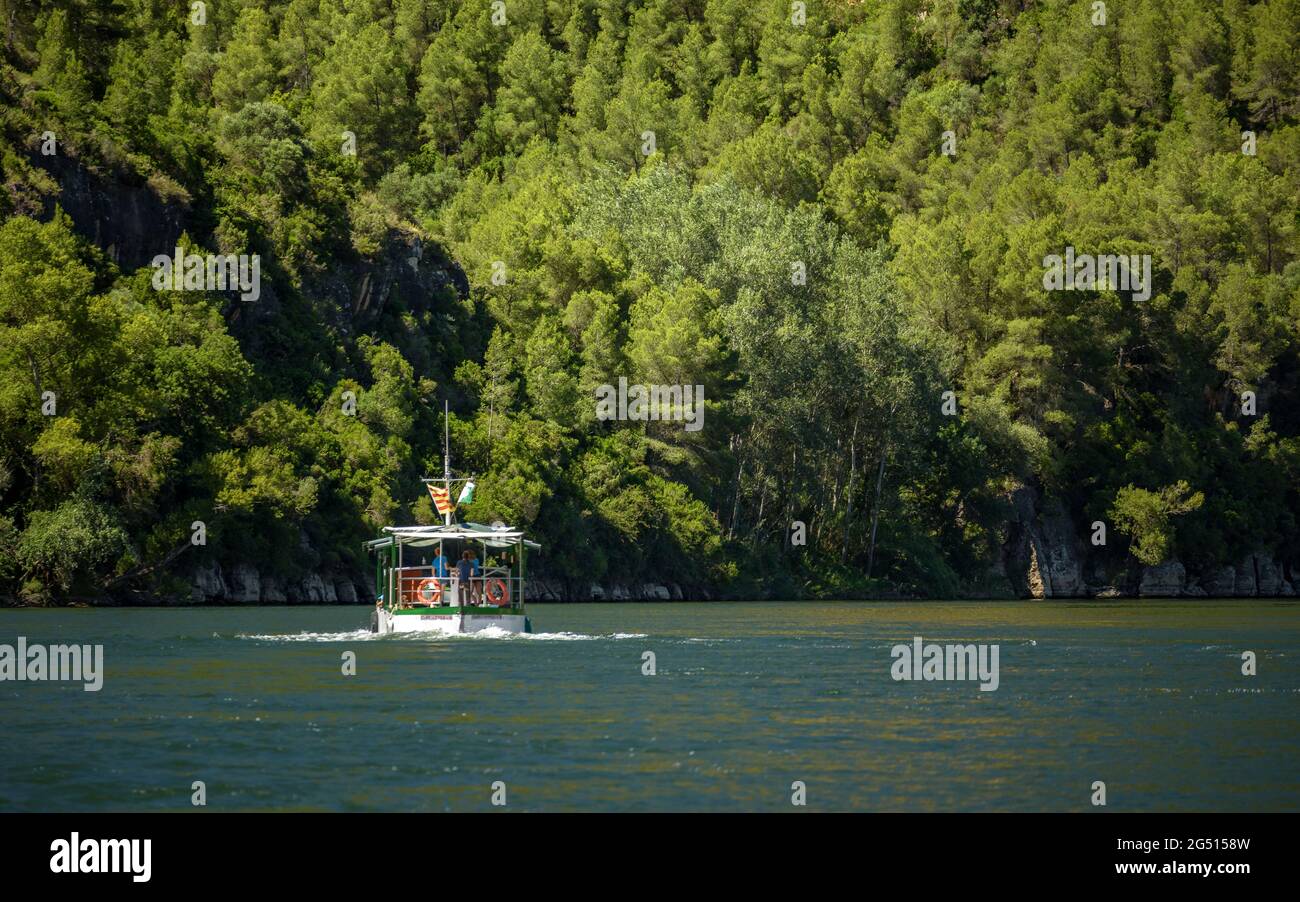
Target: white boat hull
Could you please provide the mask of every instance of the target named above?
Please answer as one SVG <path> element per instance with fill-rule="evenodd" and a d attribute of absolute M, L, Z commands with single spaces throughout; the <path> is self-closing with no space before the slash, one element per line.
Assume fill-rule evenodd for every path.
<path fill-rule="evenodd" d="M 453 611 L 440 612 L 433 610 L 428 612 L 392 613 L 382 609 L 378 611 L 377 630 L 380 634 L 397 633 L 428 633 L 453 635 L 491 630 L 513 633 L 526 633 L 531 631 L 527 616 L 522 613 L 498 613 L 489 608 L 465 612 Z"/>

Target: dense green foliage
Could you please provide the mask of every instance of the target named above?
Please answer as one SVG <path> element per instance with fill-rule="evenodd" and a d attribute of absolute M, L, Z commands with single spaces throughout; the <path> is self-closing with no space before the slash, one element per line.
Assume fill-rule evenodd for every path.
<path fill-rule="evenodd" d="M 201 12 L 181 0 L 3 0 L 0 280 L 0 592 L 32 599 L 132 585 L 165 587 L 207 554 L 295 577 L 315 568 L 362 572 L 359 544 L 382 524 L 433 519 L 418 478 L 440 472 L 442 400 L 451 400 L 457 468 L 480 474 L 470 519 L 522 524 L 546 546 L 541 565 L 557 579 L 670 581 L 739 594 L 980 591 L 1006 540 L 1009 489 L 1030 484 L 1061 500 L 1079 526 L 1103 519 L 1126 538 L 1100 550 L 1110 571 L 1176 556 L 1197 567 L 1229 562 L 1254 549 L 1300 557 L 1300 0 L 1113 0 L 1102 25 L 1086 0 L 808 0 L 804 23 L 784 0 L 320 0 L 209 0 Z M 46 206 L 59 189 L 37 148 L 48 130 L 80 168 L 141 184 L 188 212 L 187 247 L 263 255 L 264 300 L 248 305 L 216 293 L 153 291 L 148 267 L 126 272 Z M 418 235 L 427 265 L 461 265 L 471 290 L 394 295 L 366 311 L 329 289 L 341 268 L 378 266 Z M 1150 254 L 1155 288 L 1147 301 L 1114 290 L 1044 291 L 1043 258 L 1070 246 L 1082 253 Z M 704 385 L 704 425 L 598 421 L 594 392 L 623 375 L 632 383 Z M 190 546 L 194 520 L 208 524 L 208 546 Z M 791 543 L 794 521 L 806 526 L 807 546 Z"/>

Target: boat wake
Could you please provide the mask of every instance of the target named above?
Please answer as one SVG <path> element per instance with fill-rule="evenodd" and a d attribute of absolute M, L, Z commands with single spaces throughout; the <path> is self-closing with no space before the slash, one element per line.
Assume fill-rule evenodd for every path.
<path fill-rule="evenodd" d="M 245 640 L 276 642 L 353 642 L 357 641 L 416 642 L 436 642 L 466 640 L 497 639 L 543 641 L 584 641 L 617 640 L 646 638 L 648 634 L 638 633 L 615 633 L 600 635 L 590 635 L 568 632 L 536 633 L 516 633 L 492 627 L 474 632 L 448 635 L 424 632 L 394 633 L 382 635 L 366 630 L 357 630 L 333 633 L 313 632 L 304 632 L 293 634 L 237 634 L 235 638 Z"/>
<path fill-rule="evenodd" d="M 635 633 L 614 633 L 602 635 L 588 635 L 568 632 L 540 633 L 510 633 L 492 628 L 477 633 L 465 634 L 460 638 L 472 638 L 476 637 L 491 638 L 506 638 L 539 641 L 572 641 L 617 640 L 646 638 L 649 634 Z"/>
<path fill-rule="evenodd" d="M 235 638 L 245 640 L 280 642 L 334 642 L 366 640 L 382 638 L 368 629 L 359 629 L 353 631 L 330 633 L 304 632 L 293 634 L 237 634 Z"/>

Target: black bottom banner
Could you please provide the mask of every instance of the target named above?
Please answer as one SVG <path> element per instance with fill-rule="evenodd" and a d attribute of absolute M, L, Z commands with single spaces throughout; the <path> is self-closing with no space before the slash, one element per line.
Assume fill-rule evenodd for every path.
<path fill-rule="evenodd" d="M 1291 872 L 1292 818 L 1280 815 L 1047 814 L 537 815 L 488 821 L 492 815 L 350 814 L 213 814 L 186 815 L 38 814 L 0 816 L 0 867 L 7 882 L 111 887 L 129 891 L 148 888 L 224 890 L 270 883 L 305 889 L 372 889 L 398 878 L 476 872 L 495 880 L 530 885 L 547 872 L 581 884 L 622 875 L 702 885 L 791 885 L 836 870 L 863 881 L 863 887 L 912 889 L 953 876 L 999 878 L 1010 884 L 1047 880 L 1060 887 L 1108 885 L 1184 891 L 1193 885 L 1228 893 L 1260 878 L 1280 879 Z"/>

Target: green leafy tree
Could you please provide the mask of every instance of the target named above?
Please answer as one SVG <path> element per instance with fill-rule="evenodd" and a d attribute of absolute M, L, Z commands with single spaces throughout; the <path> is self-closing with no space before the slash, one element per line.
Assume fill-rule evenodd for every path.
<path fill-rule="evenodd" d="M 1201 492 L 1193 492 L 1186 482 L 1181 481 L 1156 491 L 1130 486 L 1123 487 L 1117 494 L 1110 514 L 1119 530 L 1131 536 L 1133 542 L 1132 553 L 1141 563 L 1154 565 L 1168 559 L 1174 548 L 1173 518 L 1199 509 L 1205 500 Z"/>

